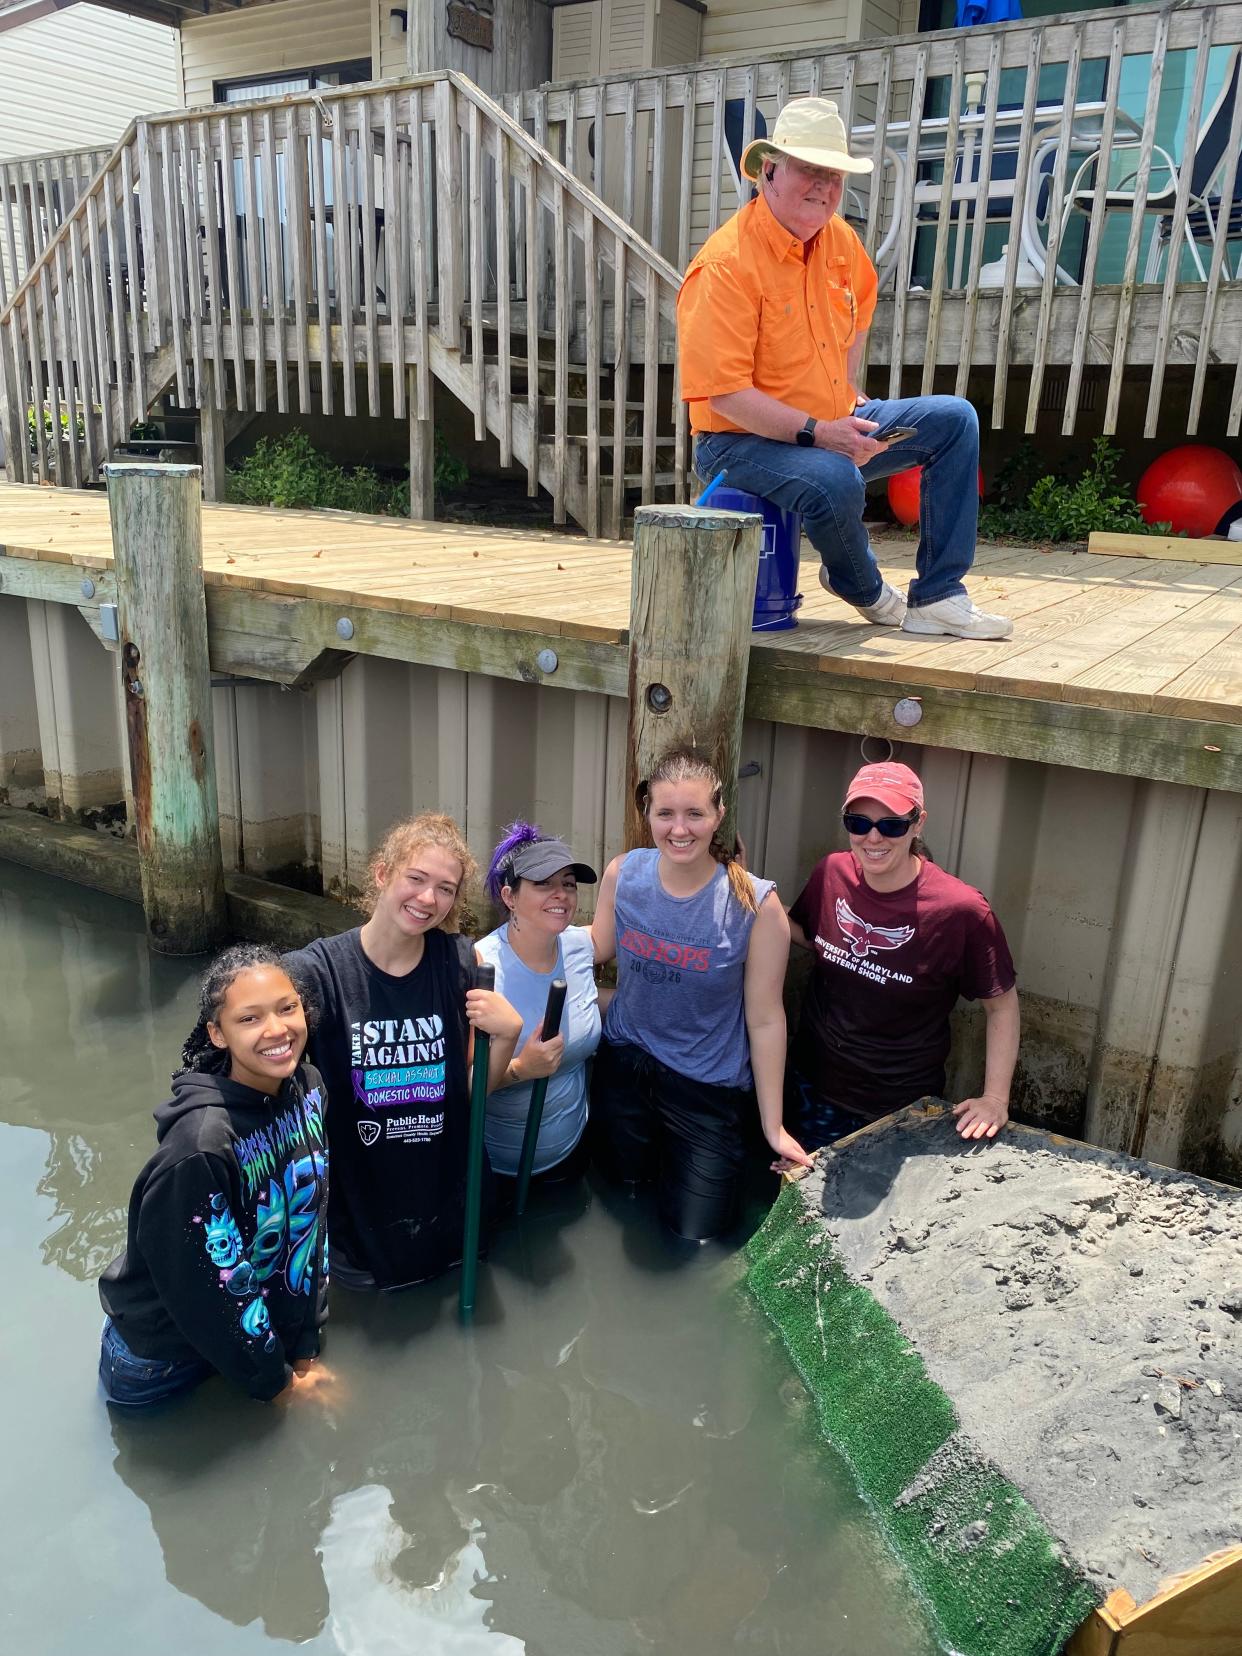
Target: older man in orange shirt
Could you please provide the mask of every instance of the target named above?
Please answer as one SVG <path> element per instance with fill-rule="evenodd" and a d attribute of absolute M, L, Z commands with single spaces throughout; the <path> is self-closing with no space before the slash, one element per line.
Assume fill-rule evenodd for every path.
<path fill-rule="evenodd" d="M 807 534 L 821 556 L 820 582 L 871 621 L 913 633 L 995 639 L 1011 634 L 1011 621 L 976 609 L 962 584 L 974 557 L 977 526 L 978 419 L 970 402 L 949 396 L 867 401 L 857 388 L 859 365 L 876 304 L 877 274 L 856 233 L 838 214 L 847 174 L 870 172 L 871 160 L 850 156 L 843 121 L 831 100 L 807 97 L 787 103 L 768 138 L 755 140 L 742 155 L 742 172 L 758 184 L 759 194 L 715 232 L 688 267 L 677 303 L 682 396 L 689 404 L 697 471 L 708 479 L 727 469 L 729 484 L 801 513 Z M 917 574 L 906 597 L 883 581 L 862 522 L 866 481 L 922 465 Z M 911 435 L 889 443 L 888 433 L 912 429 Z"/>

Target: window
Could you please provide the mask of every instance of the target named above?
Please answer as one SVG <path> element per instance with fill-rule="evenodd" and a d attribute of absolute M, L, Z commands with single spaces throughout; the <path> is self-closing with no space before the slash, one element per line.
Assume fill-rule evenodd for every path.
<path fill-rule="evenodd" d="M 368 81 L 373 77 L 370 57 L 350 61 L 234 81 L 216 82 L 214 89 L 214 101 L 218 103 L 234 103 L 281 96 L 289 94 Z"/>

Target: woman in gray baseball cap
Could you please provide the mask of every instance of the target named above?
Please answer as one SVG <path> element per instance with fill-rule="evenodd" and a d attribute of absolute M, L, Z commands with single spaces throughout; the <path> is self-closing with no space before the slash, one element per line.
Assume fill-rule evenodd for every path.
<path fill-rule="evenodd" d="M 516 1177 L 534 1081 L 549 1078 L 534 1162 L 535 1178 L 569 1179 L 584 1168 L 585 1156 L 578 1152 L 587 1120 L 588 1094 L 587 1064 L 598 1044 L 601 1026 L 593 970 L 593 950 L 588 930 L 575 926 L 579 885 L 597 883 L 596 870 L 577 860 L 565 840 L 544 835 L 537 826 L 518 821 L 506 829 L 491 858 L 484 885 L 505 922 L 475 944 L 480 959 L 495 966 L 497 989 L 521 1015 L 524 1026 L 503 1083 L 488 1096 L 485 1144 L 504 1199 L 504 1180 Z M 567 993 L 560 1034 L 545 1042 L 541 1035 L 549 985 L 558 978 L 567 982 Z"/>

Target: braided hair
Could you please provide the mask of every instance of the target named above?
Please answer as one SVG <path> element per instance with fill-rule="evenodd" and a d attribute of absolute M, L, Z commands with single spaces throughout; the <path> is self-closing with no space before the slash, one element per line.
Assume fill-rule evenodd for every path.
<path fill-rule="evenodd" d="M 514 873 L 512 863 L 513 854 L 521 845 L 537 843 L 549 837 L 538 826 L 519 819 L 504 827 L 501 837 L 492 854 L 484 881 L 486 891 L 497 910 L 505 916 L 508 912 L 502 896 L 502 888 L 506 885 L 515 889 L 521 878 Z"/>
<path fill-rule="evenodd" d="M 638 809 L 646 819 L 649 813 L 652 789 L 656 783 L 704 782 L 709 788 L 713 807 L 719 811 L 723 801 L 723 780 L 713 765 L 697 750 L 689 748 L 674 748 L 660 757 L 646 780 L 640 783 L 636 791 Z M 738 857 L 736 847 L 729 848 L 718 832 L 711 837 L 710 848 L 712 857 L 725 868 L 732 894 L 742 907 L 752 913 L 758 912 L 753 883 Z"/>
<path fill-rule="evenodd" d="M 229 1051 L 212 1043 L 207 1025 L 219 1022 L 219 1016 L 229 989 L 238 976 L 247 969 L 274 968 L 285 971 L 302 1003 L 309 1031 L 313 1027 L 315 1007 L 306 982 L 290 967 L 277 949 L 265 944 L 239 943 L 226 948 L 211 961 L 200 982 L 198 1020 L 182 1047 L 180 1072 L 223 1073 L 231 1063 Z"/>

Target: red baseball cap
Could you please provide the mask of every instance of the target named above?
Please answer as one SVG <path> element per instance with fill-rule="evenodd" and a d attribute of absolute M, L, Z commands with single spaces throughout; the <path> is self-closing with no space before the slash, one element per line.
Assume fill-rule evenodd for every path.
<path fill-rule="evenodd" d="M 907 815 L 913 809 L 923 810 L 924 798 L 922 783 L 916 773 L 906 765 L 894 762 L 867 764 L 859 770 L 849 785 L 845 799 L 846 807 L 854 800 L 864 798 L 873 799 L 899 815 Z"/>

